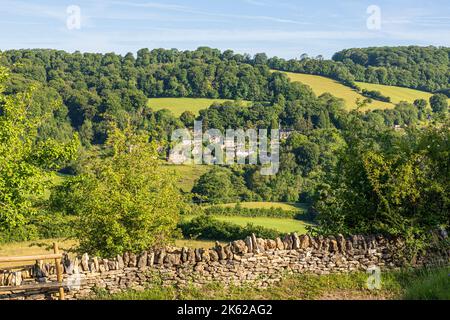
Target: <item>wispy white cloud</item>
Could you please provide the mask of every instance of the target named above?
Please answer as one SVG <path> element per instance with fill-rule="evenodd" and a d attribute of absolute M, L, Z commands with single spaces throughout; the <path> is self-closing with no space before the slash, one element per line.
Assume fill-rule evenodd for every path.
<path fill-rule="evenodd" d="M 412 24 L 413 22 L 412 20 L 408 19 L 396 18 L 392 18 L 394 19 L 382 19 L 382 24 L 385 25 L 395 25 L 408 24 Z"/>
<path fill-rule="evenodd" d="M 241 19 L 252 20 L 269 21 L 277 23 L 281 23 L 296 24 L 302 25 L 307 24 L 304 22 L 290 19 L 271 16 L 263 15 L 255 15 L 235 14 L 231 14 L 221 13 L 210 11 L 198 10 L 187 6 L 183 6 L 172 4 L 165 4 L 153 2 L 144 2 L 140 3 L 132 2 L 117 1 L 113 1 L 112 4 L 116 4 L 124 6 L 138 7 L 145 8 L 153 8 L 172 11 L 181 12 L 187 14 L 203 16 L 217 17 L 233 19 Z"/>
<path fill-rule="evenodd" d="M 61 28 L 65 28 L 67 19 L 69 15 L 67 11 L 68 6 L 64 5 L 46 5 L 20 1 L 2 0 L 0 8 L 0 14 L 6 17 L 14 16 L 16 25 L 49 25 L 51 21 L 59 23 Z M 87 28 L 93 26 L 92 22 L 89 15 L 84 13 L 83 9 L 89 6 L 82 7 L 81 21 L 82 27 Z M 6 20 L 0 20 L 1 24 Z"/>
<path fill-rule="evenodd" d="M 175 4 L 171 4 L 155 2 L 145 2 L 141 3 L 124 1 L 112 1 L 111 4 L 115 5 L 130 6 L 132 7 L 149 8 L 167 10 L 172 10 L 181 11 L 189 9 L 188 7 L 181 5 Z"/>
<path fill-rule="evenodd" d="M 7 16 L 12 15 L 26 17 L 32 17 L 34 18 L 39 17 L 55 19 L 60 20 L 66 20 L 66 6 L 53 6 L 38 4 L 27 2 L 6 0 L 2 0 L 0 8 L 0 13 Z"/>
<path fill-rule="evenodd" d="M 150 28 L 142 32 L 134 32 L 132 39 L 128 33 L 115 33 L 109 34 L 108 38 L 120 40 L 122 43 L 127 41 L 138 42 L 192 42 L 228 41 L 241 42 L 262 41 L 269 42 L 296 41 L 312 39 L 321 40 L 365 39 L 373 37 L 383 37 L 378 33 L 373 33 L 368 31 L 358 32 L 349 31 L 345 32 L 323 31 L 284 31 L 262 30 L 252 30 L 232 29 L 228 30 L 218 29 L 180 29 L 158 28 Z"/>

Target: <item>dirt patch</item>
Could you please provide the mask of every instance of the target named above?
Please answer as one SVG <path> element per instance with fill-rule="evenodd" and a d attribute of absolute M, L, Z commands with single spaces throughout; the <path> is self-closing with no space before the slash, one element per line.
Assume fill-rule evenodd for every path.
<path fill-rule="evenodd" d="M 332 292 L 328 292 L 323 294 L 314 300 L 395 300 L 395 295 L 392 293 L 384 291 L 374 291 L 374 292 L 367 290 L 363 291 L 353 290 L 333 290 Z"/>

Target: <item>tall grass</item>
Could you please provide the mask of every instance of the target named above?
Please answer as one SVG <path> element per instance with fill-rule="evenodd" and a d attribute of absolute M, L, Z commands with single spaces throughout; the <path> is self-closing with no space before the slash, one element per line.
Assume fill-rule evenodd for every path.
<path fill-rule="evenodd" d="M 415 272 L 410 282 L 406 284 L 404 299 L 411 300 L 450 300 L 450 267 L 439 269 L 424 269 Z"/>

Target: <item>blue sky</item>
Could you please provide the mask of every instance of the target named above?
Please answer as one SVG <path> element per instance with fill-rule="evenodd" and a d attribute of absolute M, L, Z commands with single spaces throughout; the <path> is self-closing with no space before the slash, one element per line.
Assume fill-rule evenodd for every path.
<path fill-rule="evenodd" d="M 28 1 L 0 0 L 0 50 L 23 48 L 55 48 L 69 51 L 106 52 L 115 52 L 119 53 L 134 52 L 141 48 L 163 48 L 194 49 L 200 46 L 208 46 L 221 49 L 232 49 L 237 52 L 248 53 L 266 52 L 271 56 L 289 58 L 298 57 L 303 52 L 313 56 L 321 54 L 328 58 L 335 52 L 345 48 L 390 45 L 435 45 L 450 46 L 450 8 L 448 0 L 421 1 L 417 0 L 369 0 L 341 0 L 337 1 L 317 0 L 170 0 L 166 1 L 160 0 L 102 0 L 96 1 L 32 0 Z M 368 10 L 369 5 L 377 5 L 381 11 L 381 28 L 376 30 L 367 28 Z M 69 16 L 66 9 L 73 4 L 81 9 L 81 24 L 79 29 L 69 29 L 66 23 Z"/>

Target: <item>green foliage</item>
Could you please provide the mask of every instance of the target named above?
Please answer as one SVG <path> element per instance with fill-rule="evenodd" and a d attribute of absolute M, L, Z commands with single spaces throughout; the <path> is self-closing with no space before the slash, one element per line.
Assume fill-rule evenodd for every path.
<path fill-rule="evenodd" d="M 450 283 L 449 279 L 450 275 L 450 268 L 444 268 L 440 269 L 427 269 L 416 271 L 408 278 L 414 278 L 409 280 L 403 297 L 407 300 L 450 300 Z"/>
<path fill-rule="evenodd" d="M 68 216 L 62 213 L 51 211 L 40 211 L 40 213 L 37 217 L 33 217 L 33 218 L 30 222 L 30 226 L 34 227 L 35 233 L 34 239 L 67 239 L 75 237 L 75 231 L 74 226 L 76 222 L 76 217 L 72 216 Z"/>
<path fill-rule="evenodd" d="M 339 63 L 343 63 L 357 80 L 366 82 L 400 86 L 419 89 L 432 92 L 441 89 L 448 88 L 448 72 L 450 64 L 449 59 L 449 48 L 441 47 L 430 47 L 407 46 L 403 47 L 376 47 L 361 49 L 347 49 L 337 53 L 333 56 L 333 60 Z"/>
<path fill-rule="evenodd" d="M 189 128 L 194 126 L 194 122 L 196 117 L 194 116 L 196 115 L 189 111 L 186 111 L 181 114 L 180 119 L 183 123 L 185 126 Z"/>
<path fill-rule="evenodd" d="M 430 104 L 432 109 L 434 113 L 446 113 L 448 110 L 449 106 L 447 100 L 447 96 L 446 96 L 443 94 L 435 94 L 437 95 L 433 95 L 430 99 Z"/>
<path fill-rule="evenodd" d="M 418 99 L 414 101 L 414 106 L 417 108 L 418 112 L 418 116 L 419 120 L 425 120 L 427 115 L 427 110 L 428 104 L 427 100 L 423 99 Z"/>
<path fill-rule="evenodd" d="M 148 136 L 144 134 L 135 132 L 130 126 L 123 131 L 113 126 L 109 133 L 104 158 L 91 161 L 85 173 L 67 180 L 56 192 L 52 197 L 52 201 L 54 210 L 60 210 L 66 214 L 77 215 L 77 220 L 75 226 L 76 236 L 80 244 L 80 251 L 103 256 L 112 256 L 126 251 L 140 252 L 154 245 L 162 245 L 168 243 L 177 235 L 176 228 L 180 212 L 184 207 L 184 199 L 177 188 L 175 176 L 160 168 L 156 155 L 155 144 L 148 143 Z"/>
<path fill-rule="evenodd" d="M 254 233 L 257 237 L 274 239 L 281 235 L 278 231 L 250 224 L 244 227 L 239 226 L 231 223 L 217 220 L 210 216 L 203 215 L 194 218 L 189 221 L 182 221 L 179 225 L 184 237 L 207 240 L 231 241 L 244 239 Z"/>
<path fill-rule="evenodd" d="M 315 143 L 308 142 L 303 144 L 297 148 L 293 150 L 296 155 L 297 159 L 297 163 L 301 166 L 304 173 L 307 174 L 311 172 L 319 163 L 320 149 Z"/>
<path fill-rule="evenodd" d="M 197 201 L 202 201 L 214 204 L 221 203 L 230 203 L 239 201 L 240 199 L 247 200 L 251 200 L 251 196 L 245 185 L 244 180 L 241 176 L 235 175 L 230 169 L 215 166 L 212 169 L 201 176 L 193 187 L 192 191 L 197 197 Z"/>
<path fill-rule="evenodd" d="M 381 233 L 404 237 L 407 242 L 410 257 L 429 244 L 430 231 L 449 226 L 450 184 L 448 178 L 448 159 L 450 147 L 449 122 L 423 128 L 407 130 L 405 134 L 396 134 L 391 131 L 377 133 L 365 130 L 360 121 L 354 118 L 346 131 L 347 147 L 340 157 L 340 162 L 331 175 L 330 186 L 321 190 L 321 197 L 316 206 L 318 211 L 319 231 L 323 233 L 336 233 L 353 234 L 357 233 L 370 234 Z"/>
<path fill-rule="evenodd" d="M 142 129 L 149 130 L 157 139 L 167 133 L 168 128 L 157 119 L 157 112 L 147 107 L 148 98 L 179 97 L 258 101 L 273 101 L 280 93 L 288 97 L 296 97 L 295 86 L 287 80 L 277 81 L 281 75 L 272 75 L 266 65 L 262 64 L 265 60 L 262 54 L 255 58 L 261 63 L 255 65 L 250 57 L 203 47 L 193 51 L 185 51 L 157 49 L 150 51 L 146 49 L 139 50 L 135 59 L 131 53 L 124 56 L 111 53 L 103 54 L 82 53 L 77 52 L 72 54 L 57 50 L 10 50 L 2 53 L 2 63 L 11 68 L 15 79 L 9 83 L 11 93 L 25 86 L 26 82 L 39 83 L 42 88 L 41 101 L 45 100 L 47 96 L 53 95 L 62 102 L 62 108 L 46 126 L 45 134 L 53 137 L 65 138 L 72 129 L 80 132 L 83 144 L 88 147 L 92 144 L 104 144 L 106 137 L 105 123 L 114 122 L 122 129 L 126 124 L 128 117 L 132 118 L 135 125 Z"/>
<path fill-rule="evenodd" d="M 4 84 L 8 76 L 7 70 L 0 66 L 0 235 L 0 241 L 14 238 L 16 240 L 35 236 L 34 227 L 28 225 L 32 218 L 36 218 L 38 212 L 35 204 L 43 198 L 45 187 L 48 183 L 51 171 L 60 168 L 73 157 L 76 152 L 78 145 L 76 136 L 67 144 L 62 144 L 50 139 L 39 141 L 38 136 L 38 131 L 40 124 L 46 121 L 45 116 L 31 114 L 33 91 L 33 87 L 22 93 L 4 95 Z"/>
<path fill-rule="evenodd" d="M 124 248 L 135 251 L 157 240 L 147 235 L 152 223 L 164 226 L 154 236 L 165 240 L 176 223 L 174 212 L 180 210 L 168 204 L 170 198 L 179 199 L 171 176 L 159 171 L 155 157 L 166 155 L 173 129 L 192 126 L 194 115 L 187 112 L 178 117 L 167 110 L 152 110 L 147 104 L 149 97 L 197 97 L 234 100 L 216 104 L 198 113 L 204 128 L 282 129 L 292 134 L 282 143 L 280 170 L 276 176 L 261 176 L 259 166 L 215 168 L 194 183 L 195 201 L 215 204 L 254 200 L 318 203 L 312 213 L 319 211 L 324 232 L 382 232 L 423 239 L 426 229 L 439 224 L 449 226 L 443 212 L 448 209 L 448 167 L 448 140 L 443 130 L 449 126 L 438 123 L 433 130 L 414 127 L 430 124 L 426 101 L 400 102 L 392 109 L 350 114 L 345 111 L 343 101 L 327 93 L 317 97 L 308 86 L 291 82 L 285 73 L 273 72 L 268 68 L 324 75 L 354 88 L 356 80 L 445 92 L 448 87 L 448 48 L 415 47 L 352 49 L 336 54 L 334 61 L 308 58 L 288 61 L 259 54 L 253 57 L 203 47 L 193 51 L 140 49 L 136 59 L 132 55 L 67 53 L 54 50 L 13 50 L 2 53 L 2 63 L 11 67 L 12 75 L 5 80 L 0 116 L 5 125 L 0 128 L 0 138 L 8 142 L 0 145 L 0 190 L 7 209 L 0 211 L 0 223 L 15 231 L 19 225 L 26 227 L 32 216 L 34 225 L 22 233 L 37 234 L 51 224 L 40 198 L 46 183 L 45 172 L 63 168 L 78 145 L 72 138 L 75 130 L 85 148 L 79 148 L 78 157 L 64 172 L 77 175 L 61 186 L 51 198 L 51 209 L 62 216 L 55 216 L 55 230 L 64 230 L 65 226 L 56 223 L 59 219 L 78 217 L 88 236 L 80 232 L 78 236 L 88 239 L 84 247 L 94 252 L 103 247 L 111 254 Z M 118 130 L 109 130 L 111 124 L 125 132 L 130 125 L 147 134 L 158 154 L 151 151 L 153 159 L 144 165 L 145 156 L 133 149 L 118 152 L 114 146 Z M 437 95 L 430 101 L 435 112 L 446 111 L 443 96 Z M 146 235 L 141 238 L 135 235 L 138 219 L 152 221 L 142 227 Z M 160 218 L 165 211 L 158 204 L 159 197 L 169 212 L 167 220 Z M 358 101 L 355 106 L 361 109 L 368 101 Z M 31 93 L 25 90 L 31 86 L 38 88 Z M 436 121 L 443 121 L 446 117 L 436 116 Z M 255 101 L 242 104 L 239 99 Z"/>

